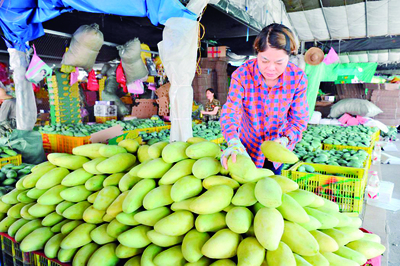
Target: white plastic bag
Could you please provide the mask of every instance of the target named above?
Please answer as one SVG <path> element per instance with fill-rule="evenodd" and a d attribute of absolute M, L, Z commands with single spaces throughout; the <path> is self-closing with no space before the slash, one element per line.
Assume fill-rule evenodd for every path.
<path fill-rule="evenodd" d="M 122 65 L 126 79 L 126 83 L 129 84 L 135 81 L 143 78 L 148 75 L 148 71 L 145 65 L 142 60 L 141 55 L 141 49 L 140 40 L 137 38 L 129 41 L 123 45 L 117 46 L 121 60 Z"/>
<path fill-rule="evenodd" d="M 84 68 L 87 72 L 91 71 L 96 60 L 98 54 L 104 42 L 104 37 L 97 24 L 93 24 L 91 25 L 83 25 L 79 27 L 73 35 L 70 46 L 68 50 L 64 55 L 61 64 L 66 65 Z"/>
<path fill-rule="evenodd" d="M 195 74 L 198 44 L 198 29 L 199 25 L 197 21 L 184 18 L 171 18 L 166 21 L 163 33 L 163 40 L 158 45 L 160 56 L 171 85 L 169 92 L 170 102 L 171 106 L 170 113 L 171 126 L 170 141 L 185 141 L 192 136 L 192 113 L 193 93 L 192 82 Z M 200 13 L 208 2 L 208 0 L 191 0 L 187 7 L 196 14 Z"/>
<path fill-rule="evenodd" d="M 26 70 L 28 63 L 27 57 L 25 52 L 19 51 L 13 48 L 7 48 L 10 55 L 10 68 L 13 69 L 14 73 L 13 75 L 15 87 L 16 103 L 16 117 L 17 129 L 22 130 L 28 130 L 28 131 L 33 129 L 37 119 L 37 110 L 34 92 L 32 88 L 32 84 L 25 78 Z"/>

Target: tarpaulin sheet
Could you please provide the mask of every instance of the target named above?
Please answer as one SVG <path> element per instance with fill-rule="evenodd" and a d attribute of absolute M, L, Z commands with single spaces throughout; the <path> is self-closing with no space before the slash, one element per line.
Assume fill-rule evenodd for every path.
<path fill-rule="evenodd" d="M 12 44 L 15 49 L 23 51 L 27 48 L 26 42 L 36 39 L 44 34 L 42 23 L 55 17 L 65 12 L 70 12 L 75 10 L 93 13 L 101 13 L 125 16 L 148 17 L 153 25 L 164 24 L 170 17 L 181 17 L 193 20 L 197 20 L 197 15 L 190 11 L 177 0 L 119 0 L 117 5 L 115 1 L 105 0 L 4 0 L 0 2 L 0 24 L 5 36 Z"/>
<path fill-rule="evenodd" d="M 377 67 L 377 63 L 362 63 L 332 64 L 326 65 L 325 63 L 321 63 L 321 64 L 314 66 L 306 64 L 305 72 L 308 78 L 307 99 L 309 106 L 309 117 L 311 118 L 313 114 L 320 85 L 320 82 L 333 82 L 337 80 L 338 75 L 350 75 L 355 74 L 359 80 L 367 83 L 371 82 L 374 75 Z"/>

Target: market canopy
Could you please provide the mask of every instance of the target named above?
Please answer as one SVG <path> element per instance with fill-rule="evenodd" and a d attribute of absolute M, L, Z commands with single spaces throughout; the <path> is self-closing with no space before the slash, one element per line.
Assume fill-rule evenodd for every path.
<path fill-rule="evenodd" d="M 118 4 L 112 1 L 106 0 L 5 0 L 0 2 L 0 25 L 4 33 L 5 37 L 11 44 L 15 48 L 22 51 L 27 48 L 26 43 L 44 35 L 44 31 L 42 23 L 56 17 L 65 12 L 70 12 L 74 10 L 95 13 L 111 14 L 123 16 L 148 17 L 153 25 L 164 24 L 170 17 L 181 17 L 196 20 L 197 16 L 183 5 L 177 0 L 118 0 Z"/>

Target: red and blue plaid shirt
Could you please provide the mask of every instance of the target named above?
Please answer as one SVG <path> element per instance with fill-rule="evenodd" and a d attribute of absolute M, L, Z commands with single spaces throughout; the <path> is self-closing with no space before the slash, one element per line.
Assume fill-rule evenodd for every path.
<path fill-rule="evenodd" d="M 223 107 L 220 121 L 223 135 L 227 141 L 233 138 L 239 138 L 257 166 L 262 168 L 265 158 L 261 150 L 261 144 L 266 140 L 274 140 L 284 136 L 289 138 L 288 148 L 292 150 L 297 142 L 301 140 L 302 133 L 306 128 L 308 117 L 308 105 L 306 96 L 307 80 L 305 73 L 297 66 L 289 62 L 284 72 L 279 78 L 278 82 L 275 86 L 271 88 L 266 85 L 257 63 L 257 58 L 246 62 L 235 71 L 232 75 L 230 88 L 227 101 Z M 281 164 L 275 163 L 274 166 L 277 167 Z"/>

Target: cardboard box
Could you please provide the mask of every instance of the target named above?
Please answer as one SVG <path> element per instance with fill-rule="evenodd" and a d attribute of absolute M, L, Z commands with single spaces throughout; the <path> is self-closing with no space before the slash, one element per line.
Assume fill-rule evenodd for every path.
<path fill-rule="evenodd" d="M 207 50 L 207 57 L 210 58 L 222 57 L 226 57 L 226 51 L 228 47 L 226 46 L 219 46 L 215 47 L 208 47 Z"/>
<path fill-rule="evenodd" d="M 94 108 L 94 116 L 105 117 L 113 117 L 117 116 L 117 106 L 115 105 L 95 105 Z"/>

